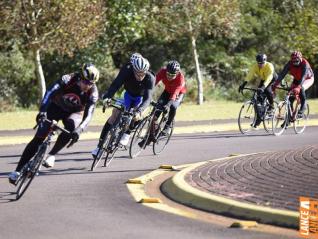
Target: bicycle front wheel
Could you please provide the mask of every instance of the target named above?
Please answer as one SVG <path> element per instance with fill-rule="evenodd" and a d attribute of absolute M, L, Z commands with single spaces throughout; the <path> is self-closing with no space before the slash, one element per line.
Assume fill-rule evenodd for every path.
<path fill-rule="evenodd" d="M 146 146 L 149 136 L 151 124 L 151 119 L 152 118 L 148 117 L 144 119 L 143 119 L 137 127 L 134 133 L 130 144 L 129 153 L 130 158 L 136 158 Z"/>
<path fill-rule="evenodd" d="M 91 171 L 95 171 L 94 170 L 97 166 L 103 157 L 104 157 L 105 153 L 105 144 L 106 146 L 110 139 L 110 133 L 108 132 L 102 144 L 102 147 L 100 147 L 96 155 L 96 158 L 95 156 L 93 162 L 91 166 Z"/>
<path fill-rule="evenodd" d="M 171 124 L 171 129 L 169 133 L 170 134 L 164 134 L 163 131 L 163 126 L 165 125 L 166 121 L 162 121 L 161 126 L 160 124 L 158 130 L 159 130 L 157 134 L 156 133 L 155 141 L 153 144 L 153 151 L 154 155 L 159 155 L 165 148 L 169 142 L 173 132 L 174 128 L 174 120 Z"/>
<path fill-rule="evenodd" d="M 270 134 L 272 133 L 273 125 L 272 126 L 273 120 L 272 120 L 274 113 L 274 111 L 278 106 L 278 103 L 276 102 L 274 102 L 274 110 L 271 111 L 268 111 L 269 104 L 266 108 L 264 116 L 263 125 L 266 132 Z"/>
<path fill-rule="evenodd" d="M 272 130 L 274 135 L 279 136 L 285 131 L 288 121 L 288 107 L 285 101 L 279 103 L 277 108 L 275 109 L 274 114 L 272 120 Z"/>
<path fill-rule="evenodd" d="M 255 111 L 254 103 L 251 101 L 246 101 L 242 106 L 239 113 L 238 122 L 239 129 L 242 134 L 248 134 L 251 130 L 252 125 L 253 125 L 256 120 L 256 117 L 257 115 Z"/>
<path fill-rule="evenodd" d="M 302 116 L 298 116 L 298 114 L 297 115 L 296 113 L 296 118 L 293 124 L 295 133 L 298 134 L 300 134 L 304 132 L 306 128 L 308 121 L 309 111 L 309 107 L 307 103 L 306 109 L 303 114 Z M 298 112 L 299 108 L 297 111 L 297 114 Z"/>
<path fill-rule="evenodd" d="M 26 164 L 22 170 L 22 174 L 20 178 L 18 180 L 17 185 L 16 200 L 20 199 L 24 194 L 30 185 L 35 176 L 39 170 L 46 152 L 46 147 L 42 147 L 35 156 L 33 160 Z"/>

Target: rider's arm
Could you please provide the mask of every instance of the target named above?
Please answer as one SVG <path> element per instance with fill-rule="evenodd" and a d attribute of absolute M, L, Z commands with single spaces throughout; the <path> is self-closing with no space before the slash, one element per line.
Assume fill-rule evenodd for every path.
<path fill-rule="evenodd" d="M 150 103 L 152 98 L 153 90 L 155 86 L 155 80 L 154 76 L 151 75 L 149 79 L 147 81 L 146 86 L 143 97 L 143 101 L 139 107 L 138 106 L 138 111 L 143 112 Z"/>
<path fill-rule="evenodd" d="M 59 92 L 62 91 L 66 84 L 68 84 L 73 76 L 72 74 L 66 74 L 68 75 L 63 75 L 61 79 L 55 82 L 46 92 L 43 98 L 41 103 L 40 110 L 42 112 L 46 112 L 49 104 L 51 100 L 51 98 Z"/>
<path fill-rule="evenodd" d="M 170 95 L 170 100 L 174 101 L 180 93 L 180 92 L 183 88 L 185 86 L 185 82 L 183 74 L 180 74 L 180 77 L 176 78 L 176 88 L 175 88 L 173 93 L 171 94 Z"/>
<path fill-rule="evenodd" d="M 156 80 L 155 85 L 157 85 L 161 80 L 162 82 L 162 80 L 164 77 L 165 73 L 163 69 L 159 69 L 161 70 L 156 74 Z"/>
<path fill-rule="evenodd" d="M 256 72 L 257 68 L 257 64 L 253 64 L 250 68 L 246 77 L 245 80 L 248 82 L 252 80 Z"/>
<path fill-rule="evenodd" d="M 284 79 L 289 70 L 290 66 L 290 62 L 288 62 L 284 67 L 283 69 L 279 74 L 277 79 L 275 83 L 277 85 Z"/>
<path fill-rule="evenodd" d="M 264 87 L 267 87 L 271 82 L 273 78 L 274 72 L 274 67 L 271 63 L 267 63 L 265 70 L 265 76 L 263 80 L 264 80 Z"/>
<path fill-rule="evenodd" d="M 117 76 L 112 83 L 109 88 L 107 92 L 104 93 L 102 97 L 103 99 L 108 98 L 112 98 L 114 95 L 120 88 L 124 83 L 125 78 L 127 78 L 127 74 L 128 70 L 127 67 L 130 67 L 130 65 L 125 65 L 125 66 L 121 68 Z"/>
<path fill-rule="evenodd" d="M 302 67 L 301 79 L 299 83 L 301 86 L 305 80 L 305 79 L 309 72 L 311 70 L 307 64 L 304 64 L 300 67 Z"/>
<path fill-rule="evenodd" d="M 93 115 L 96 104 L 96 103 L 98 100 L 98 91 L 96 85 L 94 85 L 91 90 L 92 92 L 90 96 L 89 100 L 85 106 L 83 118 L 81 123 L 79 127 L 83 128 L 82 129 L 82 131 L 86 128 L 88 124 L 91 120 Z"/>

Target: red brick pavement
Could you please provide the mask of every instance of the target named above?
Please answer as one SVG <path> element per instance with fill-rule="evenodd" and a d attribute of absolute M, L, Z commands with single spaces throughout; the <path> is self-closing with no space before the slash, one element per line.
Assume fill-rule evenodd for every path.
<path fill-rule="evenodd" d="M 244 156 L 224 160 L 210 161 L 202 166 L 197 168 L 186 175 L 185 179 L 190 185 L 203 191 L 244 202 L 275 208 L 298 211 L 300 196 L 306 196 L 318 199 L 318 145 L 315 145 L 287 151 L 270 152 Z"/>

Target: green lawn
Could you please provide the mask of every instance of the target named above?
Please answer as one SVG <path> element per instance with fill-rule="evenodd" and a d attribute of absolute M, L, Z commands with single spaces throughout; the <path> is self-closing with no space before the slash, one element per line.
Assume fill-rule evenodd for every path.
<path fill-rule="evenodd" d="M 209 101 L 200 106 L 192 103 L 182 104 L 178 110 L 176 120 L 179 121 L 196 121 L 200 120 L 223 119 L 236 119 L 242 103 L 239 103 L 227 101 Z M 32 128 L 35 124 L 35 117 L 37 113 L 36 111 L 21 110 L 21 111 L 14 112 L 0 113 L 0 130 L 11 130 Z M 108 109 L 105 114 L 103 114 L 101 108 L 97 108 L 95 112 L 94 117 L 90 125 L 103 125 L 105 121 L 109 116 L 111 111 Z M 313 100 L 309 100 L 310 110 L 310 114 L 318 114 L 318 99 Z"/>

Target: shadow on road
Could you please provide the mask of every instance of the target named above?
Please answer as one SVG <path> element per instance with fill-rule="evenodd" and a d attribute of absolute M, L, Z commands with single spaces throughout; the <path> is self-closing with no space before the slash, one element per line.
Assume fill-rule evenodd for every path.
<path fill-rule="evenodd" d="M 211 134 L 203 133 L 201 134 L 197 134 L 179 135 L 174 135 L 172 136 L 172 140 L 176 140 L 193 139 L 202 139 L 221 138 L 236 138 L 253 137 L 259 137 L 268 136 L 272 136 L 271 134 L 265 133 L 257 133 L 249 135 L 245 135 L 238 133 L 227 133 Z"/>

